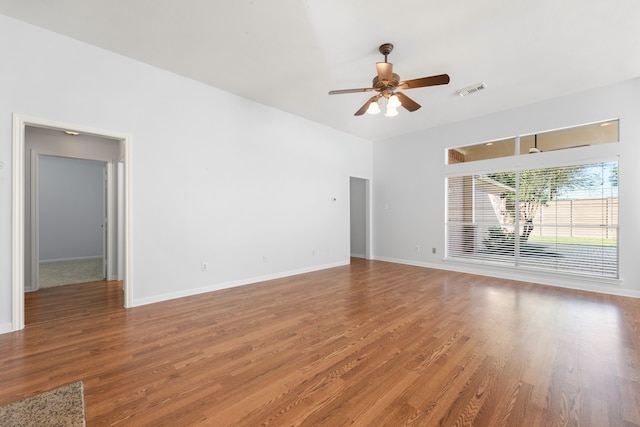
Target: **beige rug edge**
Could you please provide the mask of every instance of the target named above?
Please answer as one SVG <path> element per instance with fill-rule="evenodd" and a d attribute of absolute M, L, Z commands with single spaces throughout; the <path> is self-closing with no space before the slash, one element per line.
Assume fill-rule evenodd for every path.
<path fill-rule="evenodd" d="M 64 386 L 0 407 L 0 426 L 7 427 L 32 427 L 45 426 L 86 427 L 85 418 L 83 385 L 81 381 Z"/>

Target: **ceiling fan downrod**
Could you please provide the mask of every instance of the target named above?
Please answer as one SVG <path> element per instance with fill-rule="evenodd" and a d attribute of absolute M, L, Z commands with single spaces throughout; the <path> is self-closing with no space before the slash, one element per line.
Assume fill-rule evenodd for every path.
<path fill-rule="evenodd" d="M 384 55 L 384 60 L 386 64 L 387 62 L 387 57 L 392 51 L 394 47 L 393 44 L 389 43 L 384 43 L 386 44 L 382 44 L 379 48 L 379 52 Z"/>

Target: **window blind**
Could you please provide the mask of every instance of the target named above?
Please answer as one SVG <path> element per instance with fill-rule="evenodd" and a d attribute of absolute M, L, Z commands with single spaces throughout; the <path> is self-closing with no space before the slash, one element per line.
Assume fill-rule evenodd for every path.
<path fill-rule="evenodd" d="M 447 257 L 456 259 L 526 268 L 617 278 L 618 274 L 618 195 L 617 162 L 604 162 L 560 167 L 486 173 L 447 178 Z"/>

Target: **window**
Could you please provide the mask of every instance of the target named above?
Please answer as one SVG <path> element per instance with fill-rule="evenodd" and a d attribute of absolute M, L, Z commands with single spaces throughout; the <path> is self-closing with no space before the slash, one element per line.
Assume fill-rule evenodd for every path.
<path fill-rule="evenodd" d="M 536 169 L 504 171 L 453 177 L 448 178 L 447 251 L 448 258 L 603 277 L 618 278 L 618 161 Z"/>
<path fill-rule="evenodd" d="M 449 164 L 466 162 L 512 156 L 515 155 L 516 145 L 516 138 L 510 138 L 503 140 L 486 142 L 478 144 L 448 150 Z"/>
<path fill-rule="evenodd" d="M 619 138 L 619 120 L 610 120 L 602 122 L 522 136 L 518 139 L 514 137 L 496 141 L 491 141 L 477 144 L 448 149 L 448 164 L 468 162 L 542 152 L 546 152 L 593 145 L 617 142 Z"/>

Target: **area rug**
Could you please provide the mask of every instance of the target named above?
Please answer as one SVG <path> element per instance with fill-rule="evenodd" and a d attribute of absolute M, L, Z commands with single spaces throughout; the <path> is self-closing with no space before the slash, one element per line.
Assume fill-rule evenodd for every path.
<path fill-rule="evenodd" d="M 83 382 L 78 382 L 48 391 L 40 394 L 5 406 L 0 407 L 0 427 L 38 427 L 42 426 L 53 427 L 69 427 L 86 426 L 85 421 L 83 387 Z"/>

